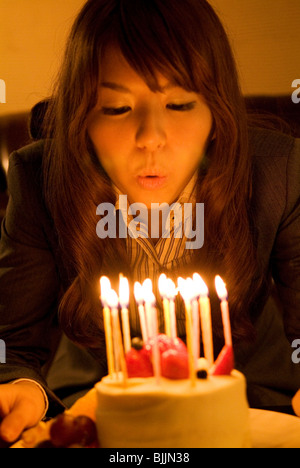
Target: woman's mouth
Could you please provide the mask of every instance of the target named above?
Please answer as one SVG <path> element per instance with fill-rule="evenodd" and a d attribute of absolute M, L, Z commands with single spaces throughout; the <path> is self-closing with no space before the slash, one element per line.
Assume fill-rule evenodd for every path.
<path fill-rule="evenodd" d="M 167 179 L 167 177 L 166 176 L 156 175 L 143 175 L 137 177 L 138 184 L 143 188 L 147 190 L 154 190 L 163 187 Z"/>

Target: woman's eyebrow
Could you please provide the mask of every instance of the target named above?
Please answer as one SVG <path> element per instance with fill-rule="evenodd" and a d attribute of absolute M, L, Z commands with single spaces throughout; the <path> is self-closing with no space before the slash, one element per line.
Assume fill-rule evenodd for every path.
<path fill-rule="evenodd" d="M 103 82 L 101 83 L 101 87 L 102 87 L 110 89 L 117 91 L 126 93 L 130 93 L 132 92 L 130 89 L 123 85 L 117 83 L 111 82 Z"/>
<path fill-rule="evenodd" d="M 132 93 L 132 90 L 121 84 L 113 82 L 102 82 L 101 85 L 101 87 L 106 88 L 125 93 Z M 160 91 L 163 93 L 166 91 L 179 87 L 177 85 L 171 82 L 165 85 L 160 87 Z"/>

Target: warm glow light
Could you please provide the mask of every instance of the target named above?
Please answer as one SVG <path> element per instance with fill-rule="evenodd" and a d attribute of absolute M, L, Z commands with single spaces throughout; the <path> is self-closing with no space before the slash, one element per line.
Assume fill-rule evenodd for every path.
<path fill-rule="evenodd" d="M 136 302 L 139 304 L 143 302 L 143 289 L 141 283 L 137 282 L 135 282 L 134 285 L 134 294 Z"/>
<path fill-rule="evenodd" d="M 220 276 L 216 276 L 215 279 L 215 285 L 218 296 L 220 300 L 226 300 L 228 295 L 227 290 L 225 284 L 221 278 Z"/>
<path fill-rule="evenodd" d="M 209 293 L 208 288 L 201 276 L 197 273 L 194 273 L 193 275 L 193 279 L 195 286 L 196 292 L 197 290 L 198 295 L 203 296 L 208 296 Z"/>
<path fill-rule="evenodd" d="M 158 286 L 160 294 L 162 297 L 166 297 L 167 295 L 167 278 L 165 274 L 161 274 L 158 281 Z"/>
<path fill-rule="evenodd" d="M 102 304 L 104 307 L 107 303 L 107 295 L 111 288 L 111 283 L 108 277 L 104 276 L 103 275 L 100 279 L 100 295 L 102 303 Z"/>
<path fill-rule="evenodd" d="M 117 293 L 112 289 L 111 289 L 107 292 L 106 296 L 106 300 L 107 304 L 110 308 L 115 309 L 117 308 L 119 303 L 119 299 Z"/>
<path fill-rule="evenodd" d="M 176 287 L 174 282 L 169 278 L 168 277 L 166 284 L 166 289 L 167 297 L 170 299 L 174 299 L 177 293 L 176 291 Z"/>
<path fill-rule="evenodd" d="M 195 286 L 193 281 L 192 278 L 182 279 L 184 278 L 179 277 L 178 280 L 178 287 L 179 291 L 183 298 L 185 302 L 189 302 L 196 297 L 196 295 Z"/>
<path fill-rule="evenodd" d="M 127 278 L 123 276 L 120 276 L 119 283 L 119 297 L 120 303 L 122 307 L 127 307 L 129 303 L 129 283 Z"/>
<path fill-rule="evenodd" d="M 156 301 L 155 295 L 154 295 L 152 287 L 152 283 L 151 279 L 147 278 L 143 283 L 142 286 L 143 294 L 143 298 L 145 302 L 146 303 L 154 305 Z"/>

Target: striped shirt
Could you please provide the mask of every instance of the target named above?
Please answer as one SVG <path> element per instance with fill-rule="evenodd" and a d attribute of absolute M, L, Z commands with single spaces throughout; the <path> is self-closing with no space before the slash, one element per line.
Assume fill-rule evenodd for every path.
<path fill-rule="evenodd" d="M 184 228 L 188 220 L 191 220 L 191 212 L 185 213 L 184 204 L 188 202 L 192 208 L 196 202 L 196 187 L 197 175 L 195 175 L 187 185 L 181 194 L 176 203 L 168 207 L 162 220 L 165 221 L 164 229 L 161 236 L 154 242 L 149 238 L 148 227 L 148 222 L 137 216 L 132 211 L 128 202 L 125 207 L 120 201 L 121 192 L 116 188 L 117 198 L 115 209 L 121 211 L 123 220 L 128 229 L 128 233 L 126 239 L 127 251 L 131 266 L 134 280 L 141 283 L 147 278 L 151 279 L 155 296 L 157 301 L 156 305 L 158 312 L 158 318 L 161 332 L 164 332 L 163 313 L 162 303 L 158 289 L 158 280 L 161 273 L 165 273 L 176 282 L 177 278 L 172 278 L 172 271 L 188 263 L 192 254 L 192 250 L 186 249 L 187 233 Z M 130 305 L 130 319 L 132 332 L 135 336 L 140 334 L 140 326 L 137 306 L 134 300 Z M 181 305 L 181 300 L 177 296 L 176 301 L 176 310 L 178 335 L 185 335 L 185 317 Z M 153 231 L 153 220 L 151 226 L 151 234 Z"/>

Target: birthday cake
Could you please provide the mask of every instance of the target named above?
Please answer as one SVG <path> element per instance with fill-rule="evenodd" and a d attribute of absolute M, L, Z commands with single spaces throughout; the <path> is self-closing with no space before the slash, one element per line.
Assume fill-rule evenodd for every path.
<path fill-rule="evenodd" d="M 225 345 L 218 357 L 214 361 L 209 305 L 208 301 L 200 303 L 204 309 L 204 314 L 186 298 L 186 344 L 176 334 L 176 329 L 172 326 L 165 328 L 170 333 L 158 333 L 157 312 L 153 302 L 146 304 L 140 316 L 145 325 L 143 338 L 129 339 L 123 335 L 130 330 L 123 319 L 121 328 L 119 319 L 118 300 L 114 300 L 112 304 L 103 300 L 108 364 L 108 374 L 84 397 L 78 400 L 72 408 L 46 425 L 39 425 L 40 434 L 37 442 L 37 430 L 33 432 L 35 446 L 44 446 L 67 447 L 71 445 L 106 448 L 250 448 L 251 444 L 248 404 L 246 394 L 246 381 L 244 376 L 234 368 L 234 359 L 227 302 L 223 299 L 221 306 L 224 329 Z M 200 356 L 199 348 L 195 345 L 199 343 L 200 331 L 197 321 L 198 315 L 201 319 L 201 329 L 204 347 L 204 357 Z M 32 445 L 32 433 L 28 432 L 22 440 Z M 172 325 L 172 317 L 166 313 L 165 320 Z M 128 318 L 128 310 L 121 319 Z"/>
<path fill-rule="evenodd" d="M 173 376 L 164 372 L 165 368 L 170 373 L 170 367 L 162 365 L 162 375 L 158 381 L 156 377 L 129 377 L 124 384 L 121 376 L 114 378 L 108 376 L 96 385 L 97 400 L 96 419 L 100 447 L 111 448 L 145 448 L 149 447 L 160 448 L 246 448 L 251 446 L 249 431 L 249 411 L 246 397 L 245 382 L 244 376 L 236 370 L 229 371 L 228 362 L 232 360 L 230 350 L 225 351 L 213 371 L 215 375 L 210 374 L 201 363 L 194 382 L 187 378 L 181 378 L 185 372 L 182 365 L 173 372 Z M 226 369 L 229 374 L 225 375 L 217 375 Z"/>

